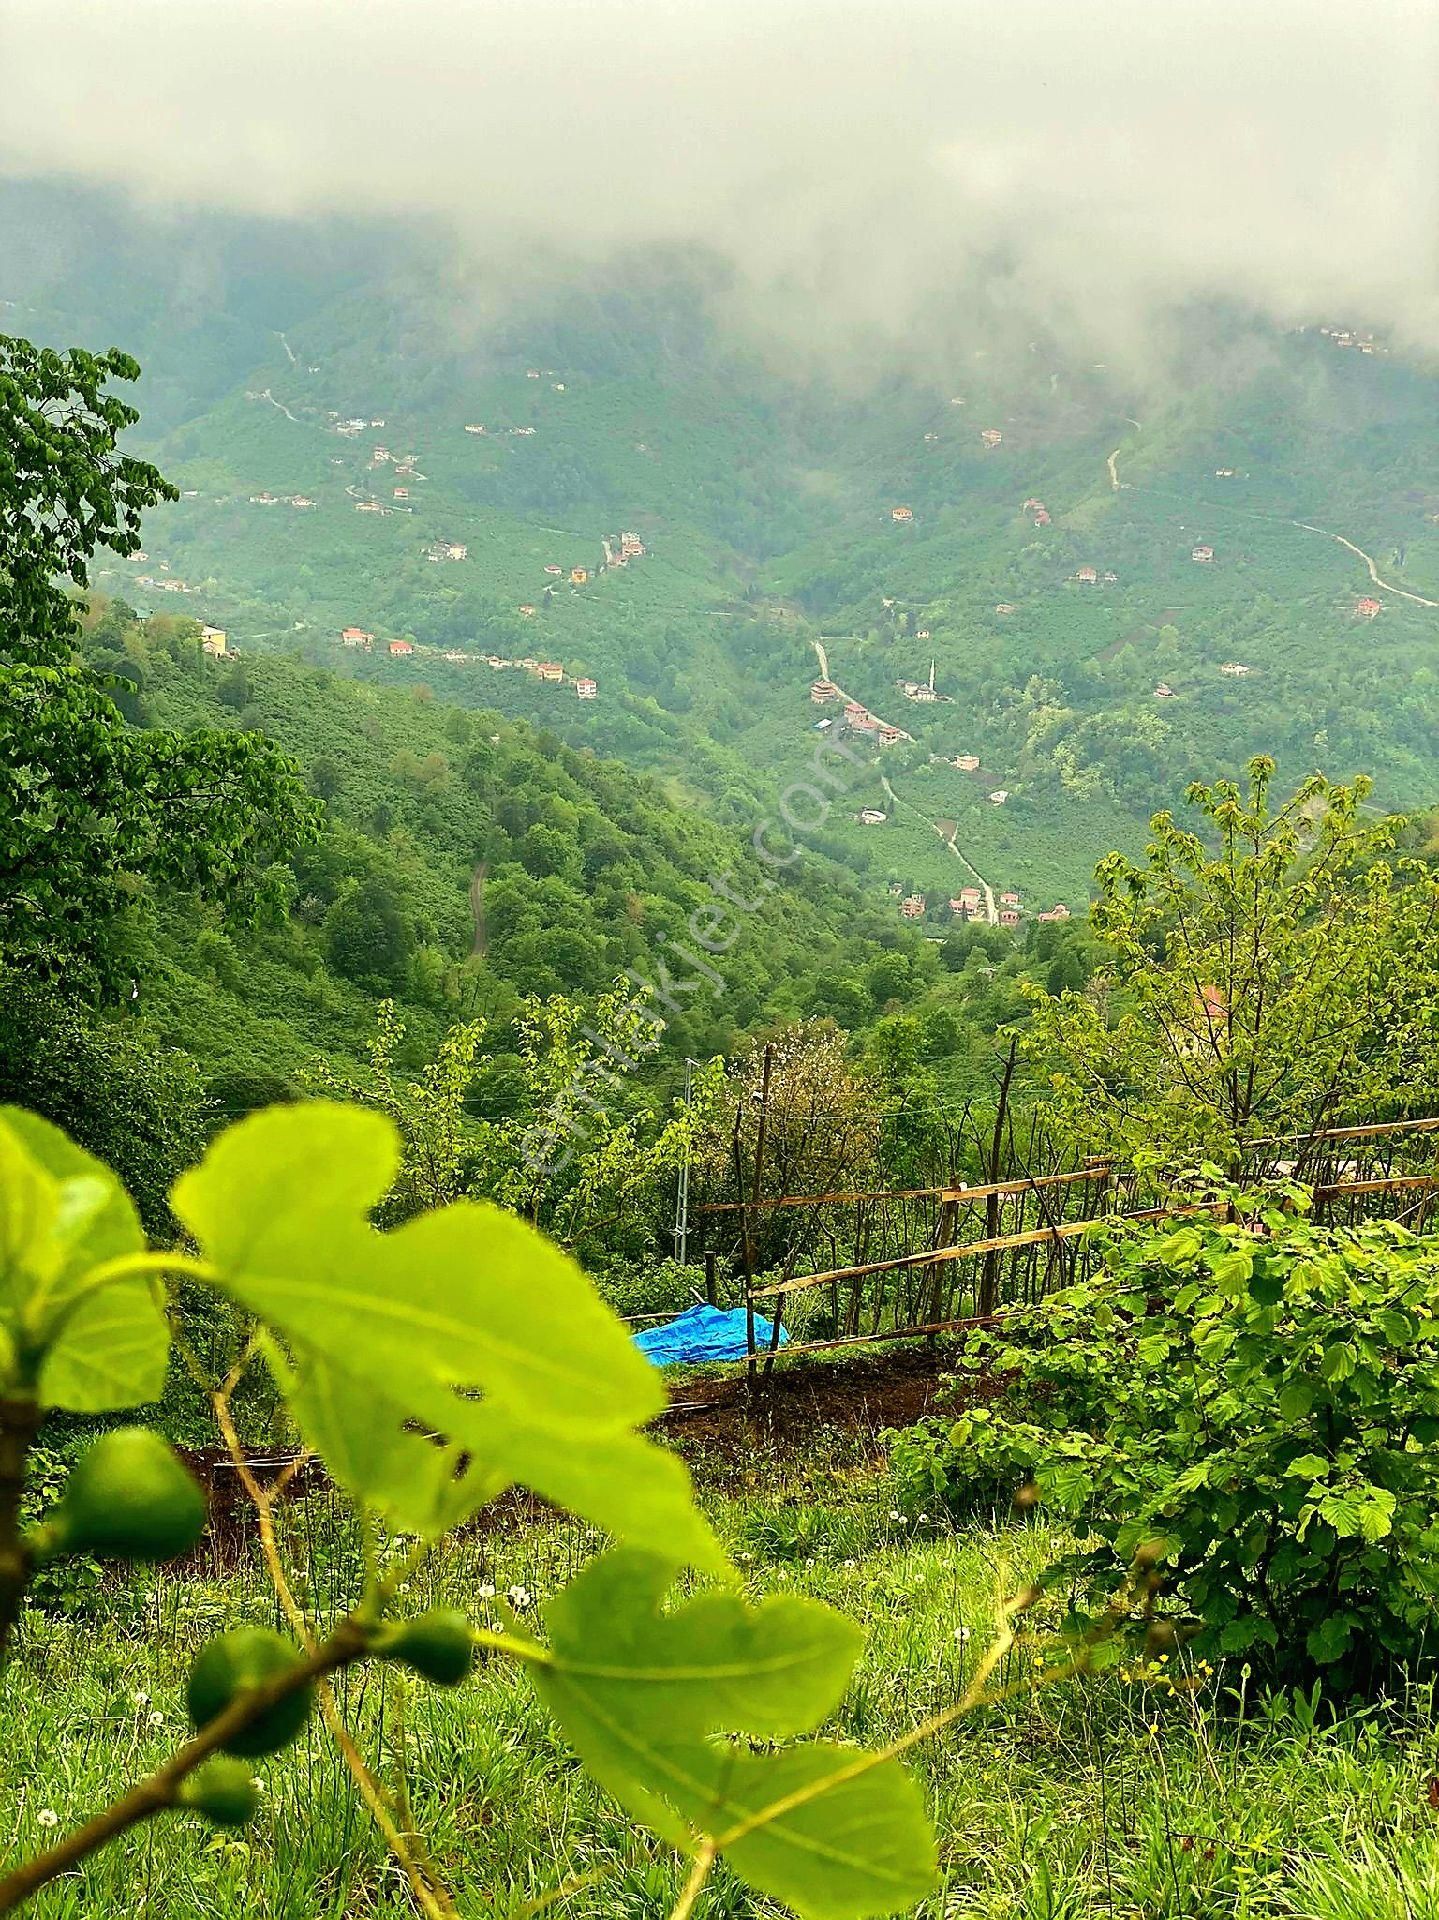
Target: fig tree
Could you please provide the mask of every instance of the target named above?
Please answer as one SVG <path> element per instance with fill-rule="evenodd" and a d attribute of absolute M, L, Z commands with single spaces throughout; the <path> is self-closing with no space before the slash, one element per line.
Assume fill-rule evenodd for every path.
<path fill-rule="evenodd" d="M 34 1545 L 37 1558 L 50 1559 L 59 1554 L 85 1552 L 100 1556 L 149 1561 L 172 1560 L 196 1546 L 204 1529 L 207 1510 L 202 1491 L 168 1444 L 158 1435 L 141 1427 L 115 1429 L 97 1440 L 78 1461 L 57 1504 L 38 1531 Z"/>
<path fill-rule="evenodd" d="M 200 1731 L 240 1697 L 272 1683 L 295 1668 L 301 1657 L 296 1645 L 271 1629 L 244 1626 L 230 1631 L 210 1642 L 200 1653 L 191 1672 L 187 1690 L 187 1705 L 192 1724 Z M 223 1742 L 223 1751 L 248 1758 L 273 1753 L 293 1741 L 303 1728 L 313 1705 L 314 1685 L 309 1681 L 267 1706 L 257 1718 Z"/>
<path fill-rule="evenodd" d="M 373 1648 L 381 1658 L 399 1661 L 440 1687 L 460 1684 L 472 1670 L 475 1649 L 471 1625 L 462 1612 L 454 1609 L 438 1608 L 383 1629 Z"/>

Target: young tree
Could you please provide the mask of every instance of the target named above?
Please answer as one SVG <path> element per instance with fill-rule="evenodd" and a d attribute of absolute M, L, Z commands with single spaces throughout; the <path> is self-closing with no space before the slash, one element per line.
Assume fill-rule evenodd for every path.
<path fill-rule="evenodd" d="M 150 886 L 190 888 L 230 901 L 314 827 L 317 810 L 290 763 L 266 741 L 229 731 L 181 735 L 131 728 L 93 674 L 73 659 L 79 589 L 97 547 L 135 551 L 142 509 L 175 493 L 153 468 L 118 452 L 117 436 L 139 416 L 105 389 L 106 380 L 137 378 L 139 368 L 123 354 L 59 353 L 0 335 L 0 960 L 101 984 L 116 971 L 108 940 L 123 905 Z"/>
<path fill-rule="evenodd" d="M 1417 859 L 1392 859 L 1397 822 L 1365 826 L 1359 814 L 1371 782 L 1337 786 L 1315 773 L 1279 806 L 1271 802 L 1272 761 L 1259 756 L 1249 765 L 1246 789 L 1228 781 L 1192 786 L 1185 797 L 1201 816 L 1201 830 L 1183 829 L 1167 811 L 1155 816 L 1142 866 L 1115 852 L 1100 863 L 1093 926 L 1109 946 L 1112 964 L 1085 989 L 1050 998 L 1036 988 L 1024 1052 L 1050 1074 L 1055 1104 L 1084 1144 L 1175 1157 L 1235 1153 L 1242 1142 L 1262 1133 L 1305 1133 L 1346 1114 L 1369 1118 L 1432 1083 L 1438 1054 L 1433 1028 L 1439 879 Z"/>
<path fill-rule="evenodd" d="M 65 583 L 86 586 L 88 562 L 101 545 L 123 555 L 139 549 L 141 511 L 159 501 L 178 499 L 177 492 L 154 467 L 118 451 L 119 434 L 139 420 L 138 411 L 104 389 L 110 380 L 132 382 L 140 376 L 139 364 L 117 349 L 101 354 L 39 348 L 24 340 L 0 334 L 0 661 L 62 667 L 71 656 L 74 604 Z"/>

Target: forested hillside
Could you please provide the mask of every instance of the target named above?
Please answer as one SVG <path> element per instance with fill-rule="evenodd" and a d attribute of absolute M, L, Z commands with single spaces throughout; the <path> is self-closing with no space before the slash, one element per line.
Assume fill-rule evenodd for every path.
<path fill-rule="evenodd" d="M 523 996 L 563 996 L 589 1003 L 622 976 L 666 1021 L 657 1084 L 677 1085 L 685 1057 L 728 1052 L 743 1035 L 801 1015 L 831 1015 L 897 1068 L 929 1067 L 960 1092 L 990 1076 L 996 1023 L 1022 1010 L 1014 982 L 1024 968 L 1046 977 L 1062 948 L 1066 981 L 1082 978 L 1083 933 L 1054 927 L 1030 954 L 999 929 L 957 927 L 940 942 L 869 903 L 841 867 L 812 851 L 783 870 L 765 867 L 748 835 L 675 804 L 662 785 L 522 721 L 441 703 L 428 687 L 376 687 L 278 654 L 221 661 L 203 654 L 196 623 L 178 615 L 137 622 L 122 604 L 96 602 L 86 620 L 85 657 L 109 676 L 133 723 L 261 731 L 295 757 L 324 809 L 323 834 L 277 872 L 267 911 L 248 927 L 214 906 L 167 898 L 130 933 L 140 1012 L 158 1037 L 200 1059 L 212 1100 L 232 1111 L 282 1093 L 322 1062 L 351 1066 L 367 1049 L 381 998 L 395 999 L 409 1030 L 406 1059 L 427 1059 L 454 1020 L 488 1020 L 487 1060 L 474 1098 L 478 1109 L 500 1111 L 514 1090 L 514 1017 Z"/>
<path fill-rule="evenodd" d="M 809 685 L 821 669 L 898 736 L 878 751 L 899 800 L 872 783 L 825 831 L 883 911 L 893 877 L 939 901 L 955 872 L 953 852 L 1030 908 L 1083 904 L 1094 859 L 1113 844 L 1137 846 L 1145 816 L 1188 781 L 1274 750 L 1283 773 L 1373 771 L 1380 804 L 1424 805 L 1439 785 L 1439 746 L 1427 718 L 1439 625 L 1439 466 L 1431 431 L 1436 382 L 1344 317 L 1289 336 L 1217 308 L 1194 310 L 1144 367 L 1093 366 L 1059 336 L 1014 342 L 983 331 L 941 371 L 775 370 L 716 323 L 702 265 L 650 257 L 569 285 L 563 298 L 440 272 L 431 235 L 204 220 L 162 222 L 37 189 L 10 189 L 48 233 L 0 264 L 0 292 L 35 331 L 88 338 L 130 316 L 147 370 L 145 444 L 184 493 L 147 520 L 147 549 L 105 582 L 143 610 L 182 609 L 224 626 L 241 651 L 298 650 L 362 678 L 427 682 L 443 699 L 540 723 L 564 740 L 666 775 L 675 796 L 740 821 L 790 779 L 820 718 Z M 888 817 L 861 828 L 861 803 Z M 372 637 L 345 650 L 344 627 Z"/>

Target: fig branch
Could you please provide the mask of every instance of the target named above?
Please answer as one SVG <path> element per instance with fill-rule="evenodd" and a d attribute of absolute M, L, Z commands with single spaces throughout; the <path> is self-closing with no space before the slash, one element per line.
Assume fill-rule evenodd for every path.
<path fill-rule="evenodd" d="M 168 1761 L 63 1840 L 22 1864 L 0 1882 L 0 1913 L 11 1913 L 41 1889 L 120 1834 L 180 1802 L 180 1787 L 201 1765 L 261 1719 L 275 1704 L 364 1657 L 371 1647 L 369 1626 L 349 1615 L 320 1647 L 266 1684 L 247 1689 L 174 1754 Z"/>

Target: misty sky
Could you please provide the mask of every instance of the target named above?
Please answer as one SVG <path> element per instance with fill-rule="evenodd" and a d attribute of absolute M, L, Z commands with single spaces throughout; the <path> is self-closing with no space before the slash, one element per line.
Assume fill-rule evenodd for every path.
<path fill-rule="evenodd" d="M 1351 316 L 1392 328 L 1416 347 L 1439 347 L 1439 0 L 946 0 L 230 0 L 0 0 L 0 173 L 72 173 L 155 199 L 259 210 L 437 216 L 455 226 L 457 248 L 496 257 L 595 258 L 647 242 L 703 244 L 732 266 L 752 318 L 783 328 L 902 332 L 965 271 L 999 275 L 1013 300 L 1060 326 L 1142 328 L 1147 313 L 1187 293 L 1236 295 L 1288 320 Z"/>

